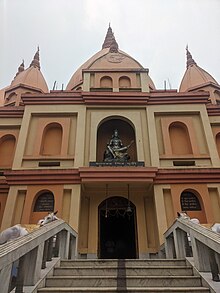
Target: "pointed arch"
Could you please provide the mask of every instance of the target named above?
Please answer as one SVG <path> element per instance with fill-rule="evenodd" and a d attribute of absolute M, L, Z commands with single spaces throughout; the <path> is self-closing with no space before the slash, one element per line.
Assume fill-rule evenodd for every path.
<path fill-rule="evenodd" d="M 176 155 L 183 155 L 192 154 L 193 152 L 189 134 L 187 126 L 184 123 L 180 122 L 174 122 L 169 125 L 169 133 L 171 145 L 172 153 Z"/>
<path fill-rule="evenodd" d="M 43 132 L 42 141 L 40 150 L 40 154 L 43 155 L 49 155 L 51 156 L 56 155 L 60 155 L 61 151 L 62 141 L 63 134 L 63 130 L 62 126 L 58 123 L 49 123 L 45 128 Z"/>
<path fill-rule="evenodd" d="M 13 162 L 15 149 L 16 139 L 14 135 L 9 134 L 4 136 L 0 139 L 0 158 L 1 158 L 0 162 L 0 166 L 3 167 L 11 167 Z"/>

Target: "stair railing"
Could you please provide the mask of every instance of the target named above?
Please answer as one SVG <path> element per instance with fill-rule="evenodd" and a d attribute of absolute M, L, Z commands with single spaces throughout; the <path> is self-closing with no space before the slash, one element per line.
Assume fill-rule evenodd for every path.
<path fill-rule="evenodd" d="M 212 279 L 215 281 L 219 281 L 220 254 L 220 235 L 210 229 L 198 224 L 196 224 L 187 219 L 178 218 L 168 230 L 164 233 L 165 241 L 165 248 L 166 258 L 184 258 L 187 256 L 193 256 L 195 266 L 199 272 L 212 272 Z"/>
<path fill-rule="evenodd" d="M 19 293 L 23 292 L 23 286 L 33 286 L 41 279 L 41 269 L 46 268 L 47 262 L 52 260 L 52 257 L 59 257 L 63 259 L 75 259 L 77 255 L 77 234 L 67 223 L 62 220 L 56 220 L 24 236 L 12 241 L 6 243 L 0 246 L 0 292 L 10 292 L 11 289 L 15 288 L 15 292 Z M 16 276 L 14 276 L 15 281 L 13 285 L 12 275 L 12 271 L 16 271 Z"/>

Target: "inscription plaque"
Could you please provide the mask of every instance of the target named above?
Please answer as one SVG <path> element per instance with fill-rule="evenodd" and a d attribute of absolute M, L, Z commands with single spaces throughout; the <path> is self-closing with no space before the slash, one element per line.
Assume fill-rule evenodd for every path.
<path fill-rule="evenodd" d="M 54 197 L 52 193 L 43 193 L 38 197 L 34 207 L 34 212 L 52 212 L 54 209 Z"/>
<path fill-rule="evenodd" d="M 199 211 L 201 210 L 201 206 L 199 201 L 196 195 L 191 192 L 183 192 L 181 195 L 181 207 L 182 211 Z"/>

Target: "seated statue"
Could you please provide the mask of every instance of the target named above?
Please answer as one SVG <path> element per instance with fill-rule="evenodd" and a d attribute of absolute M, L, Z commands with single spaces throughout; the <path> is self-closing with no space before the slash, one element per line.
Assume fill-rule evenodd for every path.
<path fill-rule="evenodd" d="M 127 162 L 130 158 L 130 157 L 127 152 L 128 148 L 131 146 L 134 141 L 131 142 L 128 146 L 124 146 L 118 134 L 118 130 L 116 128 L 109 143 L 108 142 L 107 147 L 104 153 L 104 162 Z"/>

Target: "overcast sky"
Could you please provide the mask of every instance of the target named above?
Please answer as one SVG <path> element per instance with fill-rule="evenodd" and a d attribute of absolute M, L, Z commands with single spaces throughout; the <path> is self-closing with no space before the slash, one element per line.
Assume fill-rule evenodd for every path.
<path fill-rule="evenodd" d="M 41 69 L 50 89 L 52 89 L 54 81 L 58 81 L 58 90 L 64 82 L 65 87 L 70 78 L 77 68 L 95 53 L 100 50 L 110 21 L 120 49 L 129 54 L 142 64 L 145 68 L 149 68 L 151 77 L 157 88 L 163 88 L 164 80 L 168 80 L 173 88 L 178 88 L 186 67 L 186 59 L 185 48 L 188 43 L 189 49 L 198 65 L 207 71 L 220 83 L 220 0 L 85 0 L 0 0 L 0 88 L 9 85 L 16 73 L 19 65 L 25 59 L 25 67 L 29 65 L 39 44 L 40 52 Z"/>

